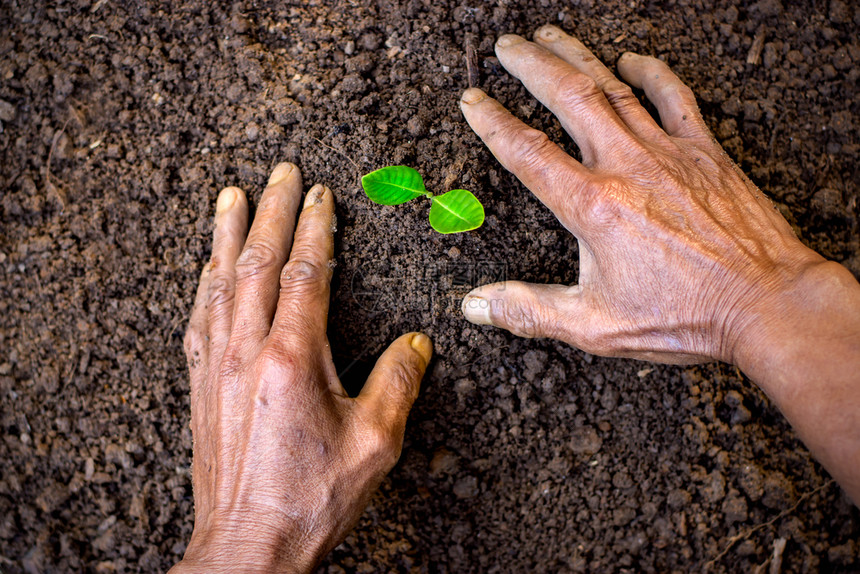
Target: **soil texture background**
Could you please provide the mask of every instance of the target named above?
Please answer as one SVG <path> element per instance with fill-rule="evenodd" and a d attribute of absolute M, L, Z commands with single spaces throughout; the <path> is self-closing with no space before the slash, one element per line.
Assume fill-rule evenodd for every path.
<path fill-rule="evenodd" d="M 494 0 L 380 0 L 187 2 L 0 0 L 0 572 L 151 572 L 165 569 L 181 557 L 192 530 L 188 383 L 181 343 L 198 275 L 207 257 L 216 193 L 225 185 L 238 185 L 257 201 L 269 171 L 279 160 L 298 162 L 308 183 L 326 182 L 338 201 L 337 268 L 329 333 L 343 381 L 355 392 L 383 347 L 403 332 L 422 328 L 433 337 L 437 353 L 408 426 L 402 457 L 352 534 L 325 560 L 321 572 L 751 572 L 777 555 L 783 572 L 856 572 L 860 567 L 860 513 L 810 455 L 766 397 L 731 366 L 715 364 L 684 368 L 599 358 L 550 340 L 522 340 L 499 330 L 469 326 L 459 312 L 459 300 L 474 285 L 504 277 L 540 282 L 576 282 L 577 244 L 549 211 L 496 162 L 460 116 L 457 98 L 468 82 L 463 49 L 468 40 L 477 49 L 479 84 L 527 122 L 577 152 L 554 118 L 499 66 L 491 47 L 501 33 L 525 34 L 550 21 L 579 37 L 610 67 L 626 49 L 662 57 L 695 90 L 707 121 L 726 150 L 777 204 L 805 243 L 860 275 L 857 114 L 860 109 L 860 8 L 849 0 L 714 2 L 695 0 Z M 433 191 L 466 186 L 484 202 L 488 220 L 475 232 L 443 237 L 430 230 L 425 201 L 387 209 L 369 204 L 357 182 L 359 174 L 393 163 L 415 166 Z"/>

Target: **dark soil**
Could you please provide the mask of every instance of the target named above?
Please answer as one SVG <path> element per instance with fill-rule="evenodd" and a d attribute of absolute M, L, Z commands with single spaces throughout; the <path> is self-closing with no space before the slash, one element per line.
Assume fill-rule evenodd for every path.
<path fill-rule="evenodd" d="M 679 368 L 597 358 L 550 340 L 521 340 L 499 330 L 469 326 L 458 312 L 459 299 L 473 285 L 503 276 L 542 282 L 575 282 L 577 244 L 545 208 L 494 160 L 462 119 L 456 100 L 467 82 L 463 48 L 468 37 L 477 49 L 481 85 L 525 120 L 573 148 L 552 117 L 499 67 L 491 46 L 501 32 L 527 33 L 550 21 L 576 34 L 610 65 L 626 49 L 664 57 L 696 91 L 708 121 L 729 153 L 777 203 L 805 243 L 860 275 L 857 118 L 860 107 L 860 9 L 849 0 L 728 2 L 621 0 L 526 1 L 379 0 L 153 3 L 89 0 L 42 2 L 0 0 L 0 418 L 0 572 L 155 571 L 180 558 L 192 529 L 188 384 L 181 342 L 200 267 L 209 255 L 211 218 L 218 189 L 235 183 L 257 200 L 270 168 L 281 159 L 299 162 L 308 183 L 324 181 L 337 192 L 339 225 L 336 288 L 329 336 L 345 380 L 354 391 L 386 343 L 404 331 L 423 328 L 434 338 L 438 355 L 411 418 L 402 458 L 352 535 L 327 558 L 323 572 L 752 571 L 771 557 L 777 539 L 786 539 L 782 572 L 860 570 L 860 513 L 812 458 L 768 400 L 734 368 L 724 365 Z M 432 190 L 454 184 L 472 189 L 487 206 L 487 223 L 477 232 L 446 237 L 431 232 L 422 201 L 390 209 L 370 205 L 356 181 L 359 173 L 398 162 L 418 167 Z M 745 63 L 757 33 L 765 39 L 759 64 Z"/>

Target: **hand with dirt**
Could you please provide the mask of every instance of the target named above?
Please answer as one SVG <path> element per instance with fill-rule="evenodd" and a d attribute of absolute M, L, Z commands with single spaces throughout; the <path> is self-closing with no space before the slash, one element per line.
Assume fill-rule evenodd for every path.
<path fill-rule="evenodd" d="M 203 270 L 185 342 L 191 381 L 191 423 L 194 440 L 193 467 L 195 526 L 185 557 L 171 572 L 308 572 L 356 523 L 370 496 L 399 457 L 407 414 L 418 392 L 420 381 L 433 351 L 428 336 L 414 332 L 400 337 L 382 355 L 358 398 L 347 396 L 335 372 L 326 334 L 334 223 L 334 200 L 331 190 L 318 184 L 307 193 L 297 226 L 294 218 L 302 196 L 302 183 L 298 167 L 284 163 L 274 169 L 246 239 L 248 203 L 241 189 L 224 188 L 217 200 L 212 258 Z"/>
<path fill-rule="evenodd" d="M 534 43 L 510 34 L 499 38 L 495 50 L 502 65 L 554 114 L 582 151 L 581 163 L 565 153 L 543 133 L 527 126 L 479 89 L 468 89 L 460 102 L 467 121 L 505 168 L 513 172 L 579 240 L 579 285 L 531 285 L 514 281 L 480 287 L 464 298 L 463 311 L 472 323 L 502 327 L 520 336 L 556 338 L 594 354 L 685 364 L 717 359 L 738 365 L 772 398 L 814 453 L 857 503 L 860 496 L 860 286 L 848 270 L 805 247 L 764 194 L 732 162 L 706 128 L 692 92 L 659 60 L 626 52 L 616 64 L 621 75 L 631 86 L 642 88 L 659 113 L 662 128 L 641 105 L 630 87 L 616 78 L 582 43 L 550 25 L 537 30 Z"/>

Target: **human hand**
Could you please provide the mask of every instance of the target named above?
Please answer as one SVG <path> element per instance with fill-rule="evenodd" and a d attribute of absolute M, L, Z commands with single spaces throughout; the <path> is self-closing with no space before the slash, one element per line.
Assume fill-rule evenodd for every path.
<path fill-rule="evenodd" d="M 301 200 L 302 184 L 298 167 L 284 163 L 274 169 L 246 240 L 248 203 L 241 189 L 225 188 L 218 197 L 211 259 L 202 272 L 185 344 L 191 378 L 191 423 L 194 440 L 193 481 L 195 504 L 195 528 L 183 560 L 171 572 L 307 572 L 344 537 L 358 519 L 370 496 L 399 457 L 406 419 L 433 349 L 428 336 L 414 332 L 400 337 L 382 355 L 357 399 L 347 396 L 336 374 L 326 334 L 333 241 L 334 200 L 331 190 L 318 184 L 308 192 L 293 238 L 296 211 Z"/>
<path fill-rule="evenodd" d="M 477 88 L 465 91 L 460 105 L 469 124 L 501 162 L 539 198 L 579 240 L 579 285 L 534 285 L 511 281 L 479 288 L 464 298 L 463 311 L 471 322 L 500 326 L 522 336 L 558 338 L 594 354 L 630 357 L 669 363 L 694 363 L 709 359 L 738 362 L 737 349 L 747 344 L 758 321 L 766 320 L 781 293 L 812 269 L 826 264 L 823 258 L 801 244 L 769 199 L 739 170 L 713 138 L 702 119 L 693 94 L 659 59 L 626 53 L 617 61 L 623 79 L 644 92 L 660 113 L 662 129 L 642 107 L 630 87 L 619 80 L 577 40 L 551 25 L 537 30 L 534 43 L 513 35 L 502 36 L 495 46 L 500 63 L 554 113 L 582 151 L 582 163 L 566 154 L 543 133 L 530 128 Z"/>

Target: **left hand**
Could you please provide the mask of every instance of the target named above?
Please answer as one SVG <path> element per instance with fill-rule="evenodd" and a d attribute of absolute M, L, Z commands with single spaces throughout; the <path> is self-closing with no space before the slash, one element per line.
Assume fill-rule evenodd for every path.
<path fill-rule="evenodd" d="M 331 190 L 318 184 L 308 192 L 297 226 L 294 221 L 303 188 L 298 167 L 284 162 L 274 169 L 246 240 L 248 203 L 241 189 L 225 188 L 217 200 L 212 258 L 203 270 L 185 342 L 191 381 L 191 423 L 194 440 L 193 473 L 195 528 L 183 560 L 170 572 L 308 572 L 347 534 L 357 521 L 370 496 L 399 457 L 407 417 L 433 349 L 428 336 L 414 332 L 400 337 L 382 354 L 359 397 L 351 399 L 344 390 L 336 374 L 326 334 L 333 241 L 334 200 Z"/>

